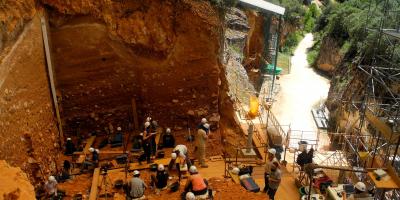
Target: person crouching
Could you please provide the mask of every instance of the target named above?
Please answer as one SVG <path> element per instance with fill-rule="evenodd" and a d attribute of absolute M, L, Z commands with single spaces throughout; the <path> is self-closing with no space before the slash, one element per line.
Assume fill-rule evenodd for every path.
<path fill-rule="evenodd" d="M 142 200 L 146 198 L 144 194 L 145 190 L 147 187 L 147 186 L 142 179 L 139 178 L 140 174 L 140 172 L 136 170 L 133 173 L 133 177 L 128 183 L 128 187 L 130 190 L 127 194 L 127 200 Z"/>
<path fill-rule="evenodd" d="M 191 166 L 189 170 L 190 174 L 190 175 L 185 186 L 184 196 L 185 195 L 186 197 L 186 193 L 191 192 L 196 196 L 196 199 L 206 199 L 208 196 L 208 184 L 207 180 L 202 177 L 198 172 L 197 168 L 195 166 Z"/>
<path fill-rule="evenodd" d="M 163 190 L 167 188 L 167 184 L 169 176 L 168 172 L 166 172 L 166 171 L 163 164 L 159 164 L 158 166 L 156 175 L 151 175 L 151 186 L 155 188 L 156 194 L 159 194 L 161 190 Z"/>

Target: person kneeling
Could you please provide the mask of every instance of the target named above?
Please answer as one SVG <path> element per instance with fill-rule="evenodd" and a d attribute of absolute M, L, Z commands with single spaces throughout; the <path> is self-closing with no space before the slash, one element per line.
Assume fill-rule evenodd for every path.
<path fill-rule="evenodd" d="M 191 166 L 189 170 L 190 174 L 190 175 L 185 186 L 185 196 L 186 194 L 186 193 L 191 192 L 196 196 L 196 199 L 207 199 L 208 195 L 208 184 L 207 180 L 203 179 L 201 175 L 199 174 L 197 169 L 195 166 Z"/>
<path fill-rule="evenodd" d="M 156 176 L 152 175 L 151 177 L 152 183 L 151 181 L 151 186 L 155 187 L 156 193 L 157 194 L 159 194 L 161 190 L 163 190 L 167 188 L 167 184 L 168 180 L 169 177 L 168 172 L 166 172 L 163 164 L 159 164 L 157 170 Z"/>
<path fill-rule="evenodd" d="M 140 200 L 145 199 L 145 197 L 144 192 L 147 187 L 147 186 L 142 179 L 139 178 L 140 174 L 140 172 L 136 170 L 133 173 L 133 177 L 128 183 L 128 187 L 130 190 L 127 195 L 127 200 Z"/>

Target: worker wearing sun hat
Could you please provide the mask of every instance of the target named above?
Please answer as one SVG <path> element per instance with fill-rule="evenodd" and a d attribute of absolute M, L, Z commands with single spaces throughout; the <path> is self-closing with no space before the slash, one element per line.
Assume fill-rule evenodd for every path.
<path fill-rule="evenodd" d="M 139 178 L 140 176 L 140 172 L 137 170 L 136 169 L 133 173 L 133 177 L 128 183 L 129 188 L 130 190 L 128 194 L 127 192 L 127 199 L 132 200 L 140 200 L 145 199 L 145 197 L 144 193 L 147 186 L 143 180 Z"/>

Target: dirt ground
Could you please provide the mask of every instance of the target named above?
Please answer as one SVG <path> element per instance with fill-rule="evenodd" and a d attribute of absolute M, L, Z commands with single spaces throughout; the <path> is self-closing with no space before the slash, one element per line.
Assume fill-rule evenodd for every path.
<path fill-rule="evenodd" d="M 229 179 L 219 178 L 210 178 L 209 180 L 210 188 L 215 192 L 214 199 L 227 199 L 225 200 L 234 199 L 249 199 L 253 200 L 264 199 L 266 198 L 265 194 L 256 193 L 252 193 L 247 191 L 241 186 L 232 182 L 233 181 Z M 73 194 L 80 193 L 84 195 L 88 195 L 89 187 L 90 189 L 91 175 L 82 175 L 69 182 L 60 184 L 58 188 L 69 191 L 68 196 L 64 199 L 72 199 Z M 154 199 L 179 199 L 181 194 L 184 190 L 184 186 L 187 179 L 183 179 L 181 182 L 179 191 L 175 192 L 172 192 L 168 190 L 161 191 L 158 195 L 151 189 L 147 189 L 145 193 L 146 196 L 149 200 Z M 107 183 L 113 183 L 117 180 L 125 180 L 125 174 L 123 170 L 118 171 L 120 172 L 108 172 Z M 116 190 L 118 189 L 110 188 L 113 186 L 108 185 L 107 193 L 115 192 L 113 200 L 124 200 L 125 198 L 123 189 Z M 142 170 L 140 178 L 145 181 L 148 186 L 150 185 L 150 175 L 154 173 L 147 170 Z M 106 192 L 104 181 L 100 190 L 100 195 Z M 170 184 L 176 181 L 177 179 L 176 175 L 171 177 Z M 103 179 L 101 175 L 98 182 L 101 183 Z M 130 173 L 127 180 L 128 180 L 132 177 Z"/>
<path fill-rule="evenodd" d="M 211 165 L 211 167 L 220 167 L 222 170 L 218 177 L 210 178 L 210 186 L 217 192 L 216 195 L 217 199 L 236 199 L 238 196 L 244 198 L 250 194 L 239 185 L 235 185 L 229 180 L 223 179 L 223 164 L 220 165 Z M 78 194 L 89 195 L 92 179 L 92 171 L 88 174 L 84 174 L 76 176 L 71 180 L 59 184 L 60 189 L 67 191 L 67 199 L 72 199 L 73 195 Z M 224 147 L 221 143 L 221 133 L 219 129 L 215 131 L 211 131 L 208 142 L 207 157 L 222 155 L 224 151 Z M 174 137 L 175 135 L 176 144 L 185 144 L 188 148 L 190 157 L 194 157 L 194 145 L 185 139 L 189 135 L 188 131 L 180 130 L 182 131 L 173 131 Z M 151 199 L 166 199 L 168 198 L 177 199 L 183 190 L 183 186 L 186 182 L 186 179 L 181 182 L 182 186 L 179 192 L 171 193 L 163 190 L 160 197 L 149 190 L 146 191 L 146 195 Z M 121 170 L 113 170 L 109 172 L 110 182 L 112 183 L 119 179 L 125 180 L 125 173 L 123 169 Z M 141 177 L 148 184 L 150 184 L 150 175 L 152 172 L 143 169 Z M 115 190 L 116 194 L 115 199 L 124 199 L 122 190 Z M 99 151 L 112 150 L 116 151 L 124 149 L 122 147 L 114 148 L 107 146 Z M 164 148 L 165 154 L 168 159 L 172 150 L 171 148 Z M 93 145 L 96 149 L 99 143 L 102 139 L 102 137 L 98 137 Z M 64 159 L 71 160 L 71 158 L 63 155 L 59 161 L 60 166 Z M 172 183 L 178 177 L 172 173 L 170 182 Z M 265 196 L 259 197 L 260 195 L 251 195 L 255 197 L 249 199 L 260 199 Z M 218 175 L 213 172 L 211 176 Z M 99 182 L 103 179 L 100 175 Z M 130 173 L 127 177 L 131 177 Z M 128 149 L 130 149 L 129 145 Z"/>

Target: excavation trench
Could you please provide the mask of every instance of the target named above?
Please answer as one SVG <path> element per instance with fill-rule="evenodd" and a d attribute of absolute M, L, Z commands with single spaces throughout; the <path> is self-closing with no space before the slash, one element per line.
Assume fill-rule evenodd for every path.
<path fill-rule="evenodd" d="M 114 0 L 111 4 L 94 1 L 84 6 L 77 1 L 42 0 L 45 8 L 34 15 L 32 20 L 27 22 L 19 39 L 3 60 L 0 73 L 1 80 L 0 91 L 2 98 L 0 102 L 1 136 L 8 139 L 1 141 L 1 157 L 13 166 L 19 166 L 27 175 L 27 179 L 36 187 L 50 175 L 58 174 L 61 170 L 63 161 L 77 162 L 88 147 L 100 148 L 100 143 L 111 136 L 116 127 L 122 127 L 127 142 L 127 135 L 137 136 L 146 117 L 151 116 L 163 128 L 171 127 L 177 142 L 188 145 L 190 154 L 194 152 L 194 145 L 186 140 L 187 136 L 196 132 L 200 119 L 206 117 L 211 125 L 211 134 L 208 141 L 207 157 L 219 155 L 235 156 L 237 144 L 244 146 L 245 137 L 234 118 L 234 109 L 231 97 L 228 93 L 229 87 L 222 55 L 224 43 L 223 20 L 219 11 L 206 1 L 151 1 L 147 2 L 133 1 L 123 5 Z M 41 17 L 44 13 L 49 24 L 48 32 L 54 75 L 54 81 L 64 137 L 59 137 L 55 112 L 50 87 L 43 42 Z M 88 195 L 93 175 L 78 175 L 81 169 L 77 167 L 73 173 L 77 175 L 74 180 L 60 187 L 67 190 L 70 197 L 78 193 Z M 249 195 L 243 188 L 237 187 L 221 179 L 211 181 L 211 183 L 223 182 L 222 193 L 228 195 L 236 187 L 239 196 Z M 69 136 L 79 149 L 76 157 L 65 156 L 63 143 Z M 131 150 L 132 143 L 125 147 L 121 146 L 114 149 L 108 146 L 99 150 L 105 152 Z M 96 139 L 88 145 L 89 138 L 96 134 Z M 223 169 L 222 160 L 214 168 Z M 169 158 L 170 149 L 164 151 Z M 139 126 L 135 125 L 135 113 Z"/>

